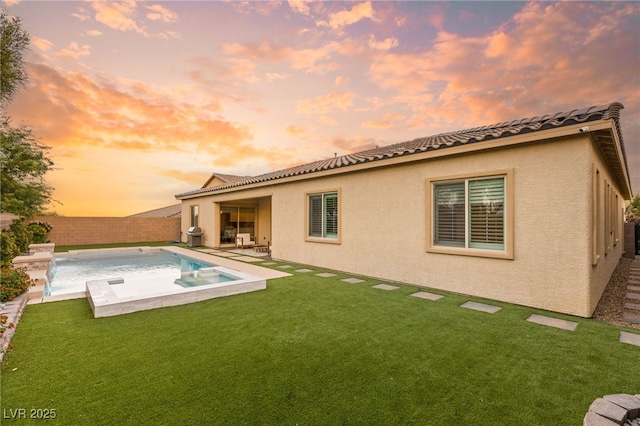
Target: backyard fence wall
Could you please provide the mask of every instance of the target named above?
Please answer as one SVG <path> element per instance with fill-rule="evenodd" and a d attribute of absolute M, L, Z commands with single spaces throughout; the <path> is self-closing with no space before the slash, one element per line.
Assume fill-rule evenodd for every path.
<path fill-rule="evenodd" d="M 84 217 L 43 216 L 31 218 L 28 222 L 45 222 L 51 224 L 53 228 L 48 235 L 48 240 L 57 245 L 82 245 L 164 241 L 171 241 L 178 240 L 180 236 L 180 218 L 134 217 Z"/>

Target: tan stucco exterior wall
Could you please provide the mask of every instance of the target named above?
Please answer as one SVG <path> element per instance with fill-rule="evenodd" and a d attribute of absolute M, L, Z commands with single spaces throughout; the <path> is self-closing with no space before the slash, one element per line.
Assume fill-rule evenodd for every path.
<path fill-rule="evenodd" d="M 591 315 L 622 252 L 622 243 L 615 245 L 596 265 L 592 266 L 593 184 L 593 168 L 602 169 L 602 178 L 613 184 L 613 180 L 588 135 L 577 134 L 564 138 L 423 160 L 418 162 L 296 181 L 183 201 L 183 229 L 188 228 L 189 205 L 200 204 L 200 225 L 205 233 L 204 245 L 215 246 L 210 239 L 218 230 L 213 228 L 214 221 L 204 219 L 213 216 L 216 203 L 242 199 L 260 199 L 263 205 L 259 207 L 259 237 L 272 241 L 272 258 L 330 268 L 353 273 L 587 317 Z M 427 213 L 430 203 L 427 197 L 427 181 L 462 174 L 488 174 L 509 169 L 513 179 L 513 259 L 502 259 L 427 252 Z M 306 193 L 339 191 L 339 210 L 340 244 L 306 241 Z M 265 221 L 271 222 L 269 233 L 265 234 Z"/>
<path fill-rule="evenodd" d="M 583 135 L 548 143 L 539 143 L 430 160 L 415 164 L 324 178 L 279 186 L 273 197 L 274 237 L 273 257 L 434 288 L 583 316 L 590 316 L 612 269 L 608 262 L 593 275 L 590 264 L 591 242 L 591 181 L 593 154 L 590 140 Z M 514 190 L 514 258 L 510 260 L 432 253 L 426 253 L 427 219 L 426 179 L 452 175 L 482 173 L 513 168 Z M 304 192 L 329 190 L 340 189 L 341 245 L 305 241 Z"/>
<path fill-rule="evenodd" d="M 599 213 L 595 216 L 590 208 L 590 222 L 593 226 L 597 218 L 596 232 L 599 236 L 595 243 L 597 250 L 598 259 L 595 266 L 592 258 L 590 270 L 589 294 L 590 298 L 589 302 L 594 310 L 615 268 L 624 252 L 624 228 L 623 221 L 625 204 L 620 192 L 620 188 L 616 183 L 601 154 L 597 147 L 593 146 L 591 150 L 592 178 L 590 204 L 592 208 L 597 206 Z M 618 218 L 617 223 L 613 217 L 606 224 L 608 217 L 606 212 L 607 204 L 612 197 L 611 214 Z M 595 185 L 593 178 L 596 169 L 600 185 Z M 606 236 L 613 227 L 617 228 L 611 237 Z M 589 241 L 590 246 L 593 250 L 594 239 L 593 234 Z M 607 196 L 606 190 L 609 184 L 612 192 Z M 599 202 L 594 202 L 594 197 L 599 197 Z M 615 200 L 617 195 L 617 203 Z"/>

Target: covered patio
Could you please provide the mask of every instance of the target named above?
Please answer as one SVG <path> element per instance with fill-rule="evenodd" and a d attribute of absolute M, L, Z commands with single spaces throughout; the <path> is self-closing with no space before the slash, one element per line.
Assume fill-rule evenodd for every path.
<path fill-rule="evenodd" d="M 237 236 L 245 236 L 244 243 L 244 248 L 249 250 L 253 253 L 261 253 L 253 249 L 257 247 L 267 249 L 272 240 L 271 229 L 271 196 L 263 197 L 240 199 L 232 199 L 221 201 L 216 200 L 208 205 L 199 204 L 203 215 L 209 211 L 213 220 L 206 218 L 191 218 L 191 226 L 201 226 L 206 236 L 203 244 L 208 247 L 227 249 L 236 248 Z"/>

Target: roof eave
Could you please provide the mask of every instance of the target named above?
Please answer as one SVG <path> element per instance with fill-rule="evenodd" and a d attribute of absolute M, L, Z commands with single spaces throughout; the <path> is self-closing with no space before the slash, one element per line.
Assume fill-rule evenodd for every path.
<path fill-rule="evenodd" d="M 537 142 L 584 133 L 584 127 L 588 125 L 588 132 L 594 132 L 598 130 L 609 129 L 616 141 L 618 160 L 623 159 L 621 163 L 625 173 L 622 179 L 626 186 L 625 190 L 630 193 L 630 185 L 626 168 L 626 164 L 617 135 L 617 123 L 611 119 L 602 119 L 584 123 L 580 123 L 527 133 L 523 133 L 479 142 L 442 148 L 372 160 L 340 167 L 304 173 L 298 175 L 279 178 L 214 190 L 207 188 L 176 195 L 176 199 L 182 200 L 227 193 L 310 179 L 377 168 L 386 167 L 429 159 L 456 155 L 485 150 L 489 150 L 507 146 Z"/>
<path fill-rule="evenodd" d="M 625 200 L 629 200 L 633 198 L 633 194 L 623 143 L 620 138 L 621 133 L 619 123 L 616 119 L 603 119 L 603 126 L 593 126 L 593 137 L 599 148 L 610 170 L 620 185 L 621 194 Z"/>

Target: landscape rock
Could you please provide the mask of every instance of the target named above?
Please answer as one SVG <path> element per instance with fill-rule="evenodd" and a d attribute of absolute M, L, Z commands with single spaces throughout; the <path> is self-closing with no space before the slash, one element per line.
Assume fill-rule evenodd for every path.
<path fill-rule="evenodd" d="M 614 426 L 619 424 L 612 421 L 597 414 L 592 411 L 588 411 L 584 419 L 583 426 Z"/>
<path fill-rule="evenodd" d="M 601 416 L 611 420 L 617 424 L 622 425 L 627 419 L 627 410 L 603 398 L 598 398 L 593 402 L 589 408 L 589 410 Z"/>
<path fill-rule="evenodd" d="M 611 395 L 607 395 L 603 397 L 605 399 L 627 410 L 629 419 L 634 419 L 640 416 L 640 398 L 627 394 L 615 394 Z"/>

